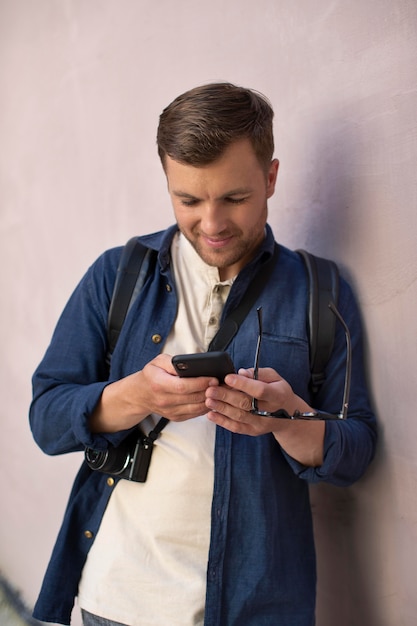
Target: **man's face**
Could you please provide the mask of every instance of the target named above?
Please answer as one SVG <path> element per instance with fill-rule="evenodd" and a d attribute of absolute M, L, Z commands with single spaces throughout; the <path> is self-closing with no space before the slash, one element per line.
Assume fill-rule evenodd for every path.
<path fill-rule="evenodd" d="M 264 237 L 264 229 L 267 218 L 267 200 L 274 192 L 278 168 L 278 160 L 273 160 L 267 173 L 262 168 L 249 141 L 245 139 L 237 142 L 228 147 L 220 158 L 209 165 L 197 167 L 180 163 L 167 156 L 165 166 L 169 190 L 177 222 L 180 230 L 193 246 L 201 258 L 209 265 L 219 267 L 221 281 L 234 276 L 250 261 Z"/>

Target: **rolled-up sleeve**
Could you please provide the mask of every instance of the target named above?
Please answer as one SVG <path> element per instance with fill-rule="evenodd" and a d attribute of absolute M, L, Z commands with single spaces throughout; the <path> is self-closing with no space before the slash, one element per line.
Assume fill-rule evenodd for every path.
<path fill-rule="evenodd" d="M 338 307 L 350 330 L 352 347 L 352 369 L 348 416 L 345 420 L 326 421 L 323 454 L 323 464 L 315 469 L 302 465 L 286 454 L 287 459 L 293 470 L 298 476 L 311 482 L 325 481 L 340 486 L 349 486 L 361 477 L 374 456 L 377 438 L 376 418 L 370 405 L 364 368 L 362 325 L 357 305 L 350 286 L 342 279 Z M 314 408 L 336 415 L 341 411 L 346 367 L 346 343 L 344 331 L 340 324 L 337 324 L 334 349 L 326 370 L 326 380 L 316 398 L 311 399 Z"/>

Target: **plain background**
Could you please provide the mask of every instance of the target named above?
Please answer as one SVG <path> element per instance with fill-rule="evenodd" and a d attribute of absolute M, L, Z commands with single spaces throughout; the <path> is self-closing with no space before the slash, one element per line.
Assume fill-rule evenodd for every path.
<path fill-rule="evenodd" d="M 124 243 L 130 236 L 160 229 L 172 223 L 172 214 L 154 141 L 159 112 L 179 93 L 199 84 L 225 79 L 267 94 L 275 110 L 276 156 L 282 161 L 276 194 L 270 201 L 270 221 L 278 240 L 289 247 L 303 247 L 336 260 L 355 288 L 361 305 L 367 339 L 367 368 L 381 433 L 377 457 L 364 479 L 347 490 L 321 485 L 312 489 L 319 566 L 318 626 L 410 626 L 417 621 L 417 517 L 416 406 L 417 210 L 417 102 L 416 93 L 417 3 L 413 0 L 210 0 L 0 0 L 0 219 L 1 465 L 3 482 L 0 555 L 2 572 L 30 605 L 34 603 L 81 455 L 49 459 L 33 444 L 26 416 L 31 395 L 30 376 L 44 353 L 60 311 L 84 271 L 105 248 Z"/>

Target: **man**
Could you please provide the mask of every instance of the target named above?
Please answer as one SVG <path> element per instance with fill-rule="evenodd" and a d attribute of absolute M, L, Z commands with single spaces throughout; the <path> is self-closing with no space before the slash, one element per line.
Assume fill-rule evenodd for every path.
<path fill-rule="evenodd" d="M 212 376 L 179 379 L 171 362 L 172 354 L 205 352 L 222 320 L 240 303 L 250 282 L 259 280 L 276 247 L 267 219 L 267 202 L 274 192 L 279 162 L 273 158 L 272 109 L 263 95 L 225 83 L 197 87 L 174 100 L 161 114 L 158 132 L 158 147 L 177 224 L 164 232 L 139 238 L 149 247 L 159 251 L 158 260 L 127 317 L 111 361 L 110 377 L 105 364 L 107 315 L 121 248 L 109 250 L 90 268 L 67 304 L 42 363 L 34 374 L 34 396 L 30 416 L 35 439 L 47 454 L 60 454 L 90 447 L 101 450 L 118 446 L 138 423 L 146 435 L 163 415 L 170 420 L 156 442 L 146 483 L 119 480 L 83 465 L 75 484 L 35 611 L 37 618 L 67 624 L 76 595 L 86 624 L 246 626 L 314 625 L 315 597 L 315 557 L 307 483 L 322 480 L 348 486 L 362 475 L 374 454 L 376 421 L 369 407 L 364 379 L 359 317 L 349 286 L 342 280 L 338 307 L 352 334 L 353 360 L 350 406 L 347 420 L 289 420 L 254 414 L 252 399 L 258 400 L 258 412 L 284 410 L 290 415 L 318 410 L 337 414 L 342 400 L 346 360 L 343 328 L 338 326 L 324 385 L 314 398 L 309 391 L 309 351 L 306 317 L 308 300 L 306 272 L 298 255 L 281 246 L 268 282 L 228 349 L 238 373 L 228 375 L 222 385 Z M 251 369 L 258 335 L 256 306 L 262 306 L 263 336 L 258 378 Z"/>

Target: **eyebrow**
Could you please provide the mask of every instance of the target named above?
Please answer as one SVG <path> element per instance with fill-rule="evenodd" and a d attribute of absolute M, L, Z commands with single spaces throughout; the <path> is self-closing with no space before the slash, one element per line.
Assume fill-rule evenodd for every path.
<path fill-rule="evenodd" d="M 243 187 L 231 190 L 220 196 L 220 199 L 238 195 L 246 195 L 252 193 L 252 189 Z M 173 190 L 172 192 L 174 196 L 181 198 L 194 199 L 199 199 L 199 198 L 187 192 L 179 190 Z"/>
<path fill-rule="evenodd" d="M 174 196 L 183 198 L 196 199 L 196 197 L 191 194 L 187 193 L 188 192 L 176 191 L 172 191 L 172 192 Z"/>

